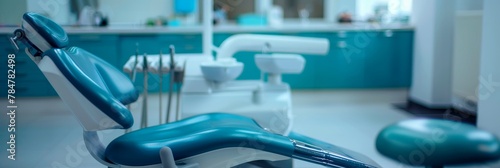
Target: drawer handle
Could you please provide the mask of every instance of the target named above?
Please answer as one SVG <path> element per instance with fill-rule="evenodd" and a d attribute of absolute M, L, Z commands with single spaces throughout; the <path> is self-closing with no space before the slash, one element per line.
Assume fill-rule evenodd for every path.
<path fill-rule="evenodd" d="M 341 38 L 346 38 L 347 36 L 347 35 L 346 31 L 339 31 L 337 34 L 338 37 Z"/>
<path fill-rule="evenodd" d="M 384 32 L 384 36 L 387 37 L 392 37 L 394 34 L 392 30 L 387 30 L 385 31 Z"/>
<path fill-rule="evenodd" d="M 337 46 L 340 48 L 346 48 L 347 46 L 347 45 L 346 41 L 338 41 Z"/>
<path fill-rule="evenodd" d="M 194 49 L 194 46 L 190 45 L 187 45 L 183 47 L 185 48 L 183 49 L 190 50 Z"/>

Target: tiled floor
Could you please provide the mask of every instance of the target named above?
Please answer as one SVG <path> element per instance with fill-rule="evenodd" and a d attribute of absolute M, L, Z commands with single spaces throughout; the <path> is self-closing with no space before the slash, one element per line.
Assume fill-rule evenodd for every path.
<path fill-rule="evenodd" d="M 407 95 L 406 90 L 367 90 L 359 91 L 354 90 L 350 91 L 297 91 L 293 93 L 294 109 L 294 131 L 340 146 L 365 154 L 377 162 L 383 167 L 392 168 L 404 166 L 385 158 L 376 152 L 374 145 L 374 140 L 378 131 L 388 124 L 401 120 L 411 118 L 410 115 L 392 107 L 391 103 L 401 102 L 405 100 Z M 15 167 L 54 167 L 58 168 L 85 167 L 104 167 L 93 159 L 87 152 L 82 139 L 82 130 L 79 124 L 59 99 L 52 98 L 50 99 L 18 99 L 18 110 L 16 118 L 16 141 L 17 157 L 16 161 L 7 160 L 5 151 L 7 147 L 5 142 L 1 144 L 0 167 L 10 168 Z M 158 95 L 151 95 L 149 107 L 150 112 L 149 119 L 149 124 L 158 124 L 158 106 Z M 124 131 L 106 131 L 102 133 L 102 137 L 105 141 L 109 141 L 115 137 L 121 135 Z M 295 168 L 307 168 L 322 167 L 301 161 L 295 161 Z M 138 129 L 140 104 L 136 103 L 133 107 L 136 123 L 134 129 Z M 6 129 L 2 128 L 0 135 L 2 141 L 8 140 Z M 7 127 L 6 115 L 1 115 L 0 127 Z M 7 105 L 3 101 L 0 107 Z"/>

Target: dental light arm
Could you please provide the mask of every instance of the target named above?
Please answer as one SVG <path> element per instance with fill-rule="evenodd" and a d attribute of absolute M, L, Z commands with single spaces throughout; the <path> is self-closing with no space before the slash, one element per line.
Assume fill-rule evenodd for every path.
<path fill-rule="evenodd" d="M 268 35 L 239 34 L 241 35 L 235 35 L 230 37 L 223 42 L 219 48 L 219 52 L 217 54 L 217 59 L 224 58 L 230 58 L 236 53 L 240 51 L 252 51 L 259 52 L 263 51 L 268 52 L 293 53 L 298 54 L 303 54 L 324 55 L 328 53 L 329 49 L 329 40 L 321 38 L 301 37 L 290 36 Z"/>

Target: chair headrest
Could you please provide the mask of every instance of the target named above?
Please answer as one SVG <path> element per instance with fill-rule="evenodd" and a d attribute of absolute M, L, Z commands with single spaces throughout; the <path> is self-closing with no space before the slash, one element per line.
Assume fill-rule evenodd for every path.
<path fill-rule="evenodd" d="M 35 47 L 43 52 L 48 50 L 52 48 L 63 48 L 68 46 L 69 40 L 67 35 L 63 28 L 48 18 L 42 15 L 32 12 L 28 12 L 23 15 L 23 24 L 22 26 L 26 33 L 26 37 L 31 44 Z"/>

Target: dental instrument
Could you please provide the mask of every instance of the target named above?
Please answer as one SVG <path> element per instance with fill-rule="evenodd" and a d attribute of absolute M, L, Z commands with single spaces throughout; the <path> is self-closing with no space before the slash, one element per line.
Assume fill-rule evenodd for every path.
<path fill-rule="evenodd" d="M 178 88 L 182 85 L 184 78 L 184 71 L 186 68 L 186 63 L 185 61 L 182 67 L 183 68 L 176 68 L 174 73 L 175 75 L 174 81 L 177 85 L 177 89 Z M 181 98 L 180 89 L 178 89 L 178 91 L 176 97 L 176 121 L 180 120 L 181 118 L 181 113 L 180 109 L 181 105 Z"/>
<path fill-rule="evenodd" d="M 163 63 L 162 60 L 163 62 L 162 56 L 163 58 L 162 50 L 160 50 L 159 60 L 159 64 L 160 70 L 158 71 L 159 79 L 159 124 L 163 124 L 162 119 L 162 106 L 163 100 L 162 102 L 163 92 L 163 71 L 161 69 Z M 168 116 L 168 113 L 167 114 Z M 168 122 L 168 119 L 167 120 Z"/>
<path fill-rule="evenodd" d="M 143 96 L 141 122 L 141 128 L 149 127 L 148 126 L 148 114 L 147 116 L 148 110 L 148 85 L 149 80 L 148 71 L 148 63 L 147 54 L 144 54 L 143 59 L 143 67 L 142 65 L 143 71 L 143 78 L 144 82 L 143 87 Z"/>
<path fill-rule="evenodd" d="M 167 106 L 166 114 L 167 112 L 167 117 L 165 122 L 168 123 L 169 121 L 169 117 L 171 114 L 171 108 L 173 89 L 175 81 L 174 80 L 175 76 L 174 70 L 175 72 L 175 64 L 174 59 L 175 47 L 172 45 L 169 46 L 170 59 L 169 70 L 170 68 L 169 75 L 169 89 Z"/>
<path fill-rule="evenodd" d="M 137 67 L 136 69 L 138 62 L 139 49 L 139 45 L 140 44 L 136 43 L 136 50 L 134 60 L 134 62 L 129 74 L 130 74 L 130 78 L 132 82 L 135 82 L 136 78 L 136 74 L 137 70 L 136 71 Z M 131 104 L 128 104 L 127 107 L 128 110 L 131 111 Z M 132 130 L 130 129 L 126 129 L 125 132 L 126 133 L 130 132 Z M 126 71 L 125 69 L 124 71 Z"/>

